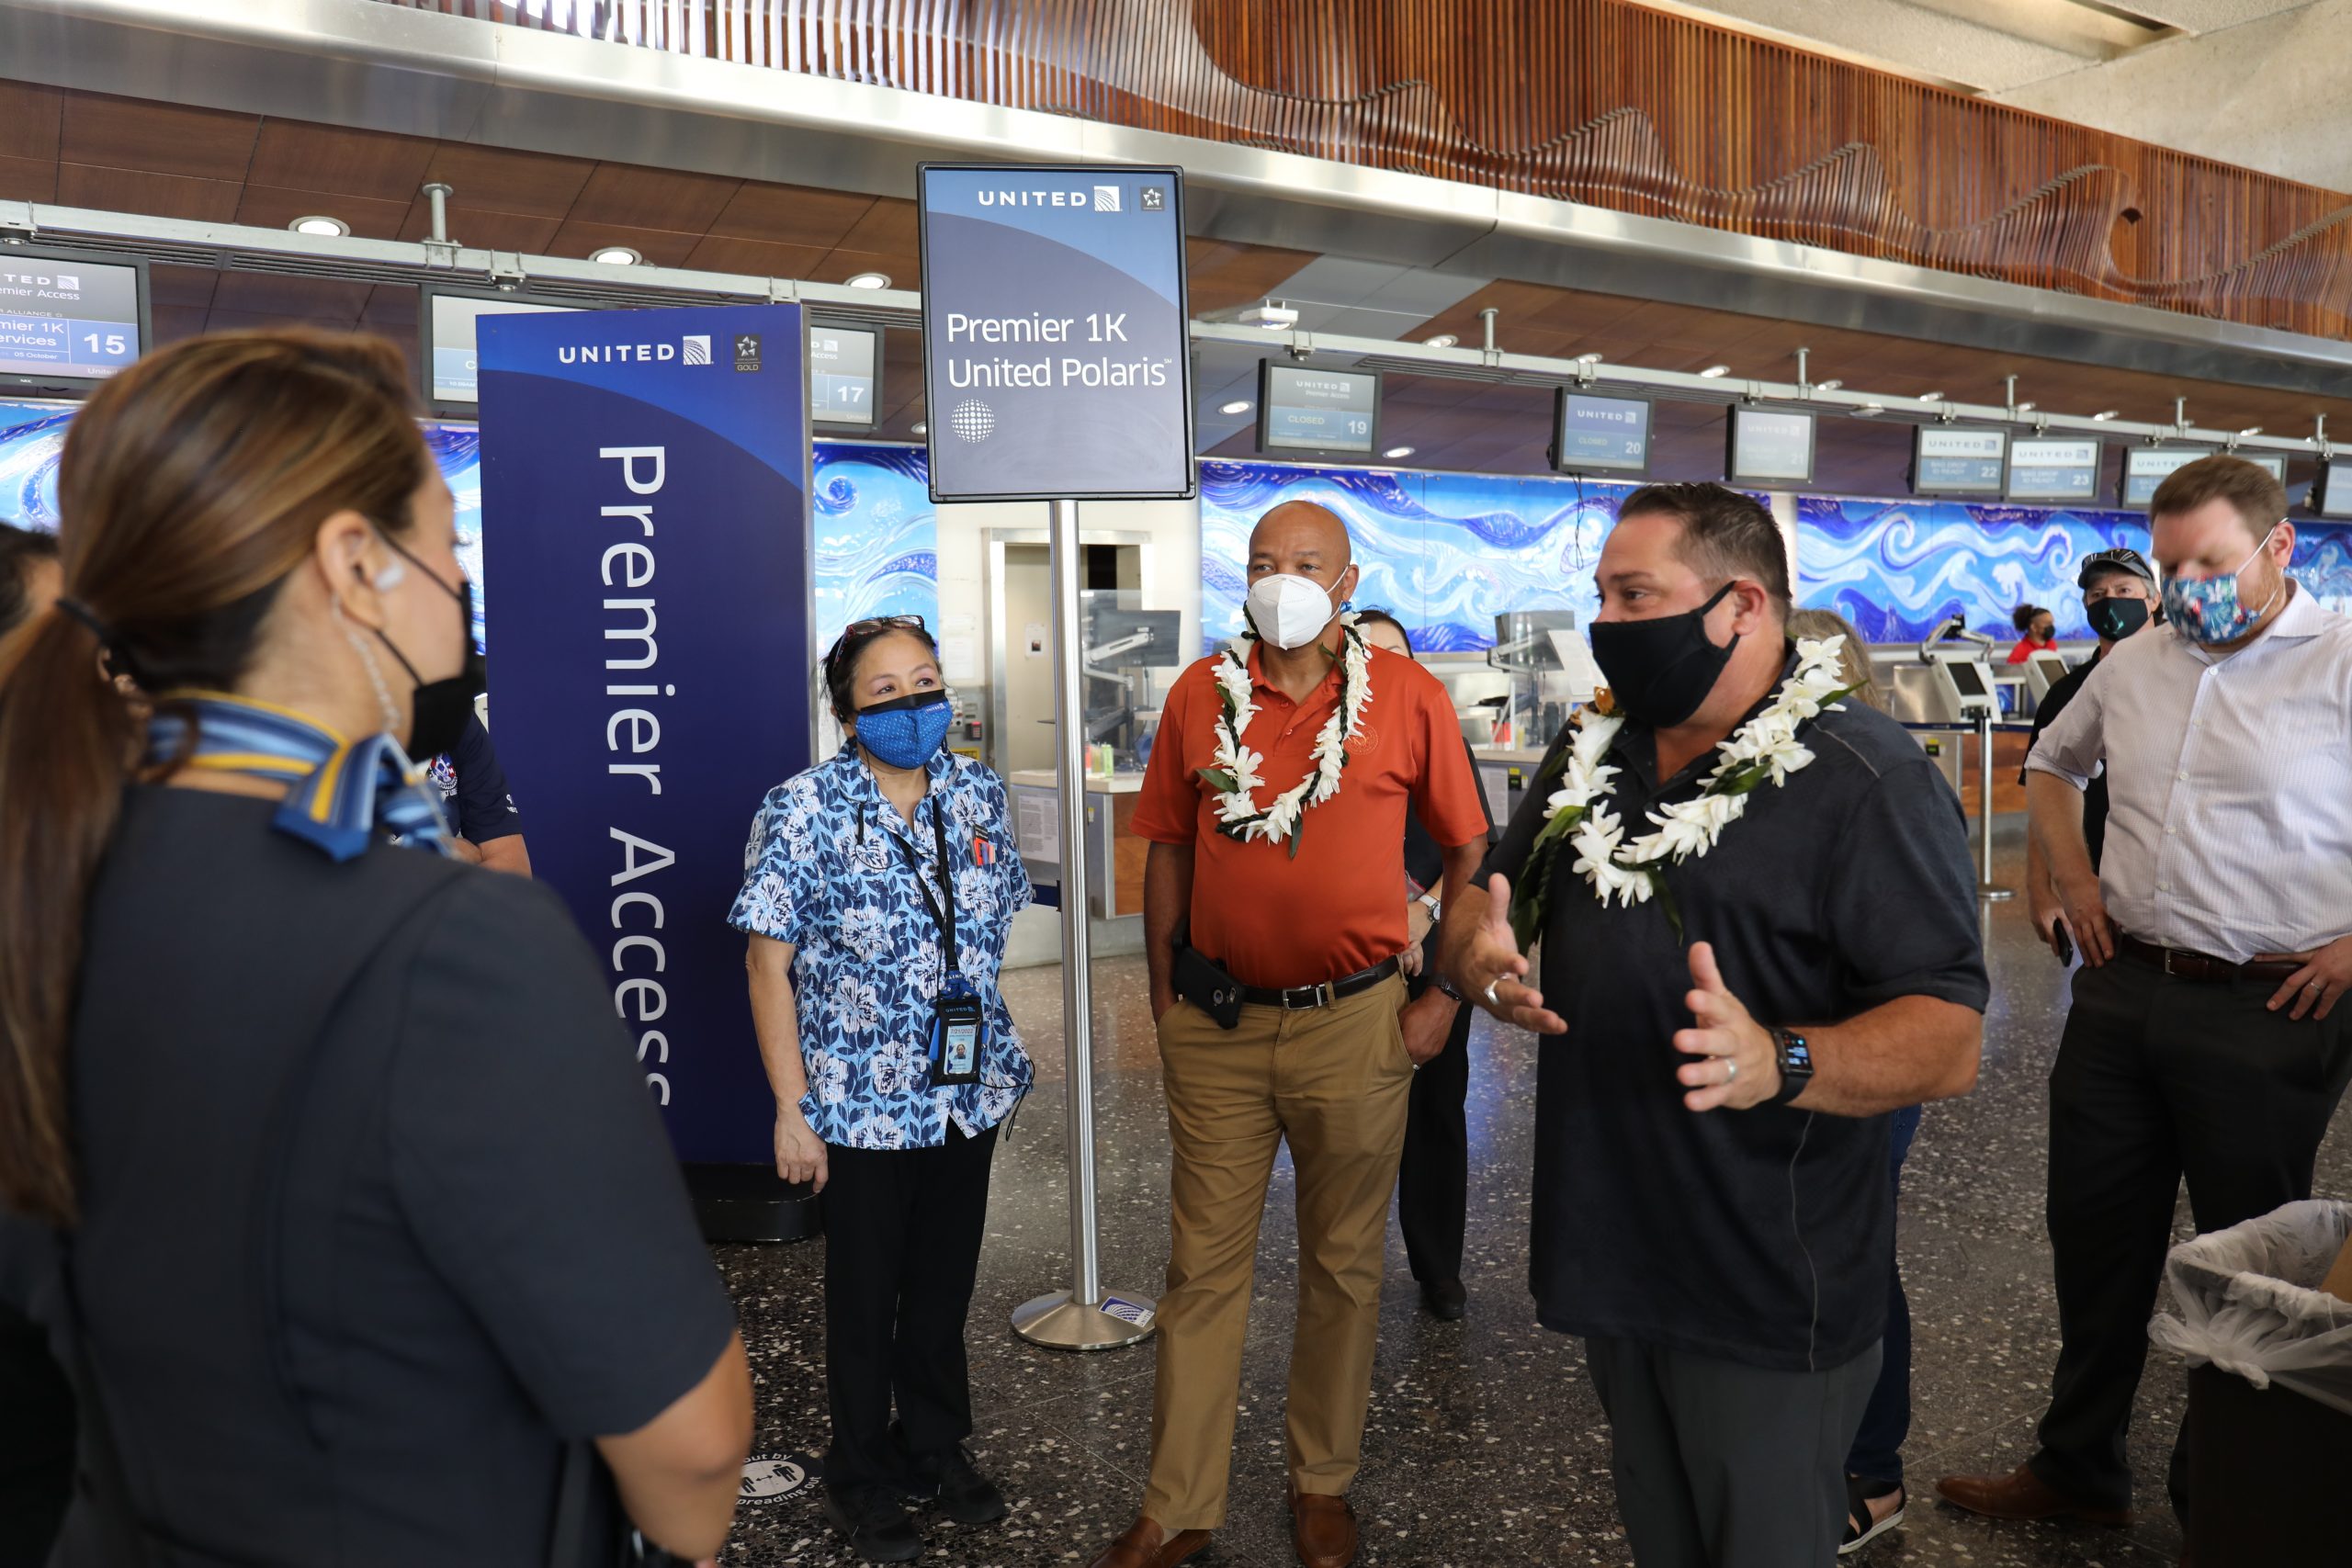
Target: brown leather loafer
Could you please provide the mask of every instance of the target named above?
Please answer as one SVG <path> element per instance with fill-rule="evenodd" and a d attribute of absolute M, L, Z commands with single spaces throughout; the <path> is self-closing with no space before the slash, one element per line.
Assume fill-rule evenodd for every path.
<path fill-rule="evenodd" d="M 2005 1520 L 2075 1519 L 2109 1528 L 2126 1528 L 2133 1521 L 2131 1510 L 2099 1507 L 2071 1498 L 2049 1486 L 2025 1464 L 2007 1475 L 1953 1476 L 1938 1481 L 1937 1491 L 1944 1500 L 1966 1511 Z"/>
<path fill-rule="evenodd" d="M 1348 1568 L 1355 1562 L 1360 1540 L 1351 1509 L 1343 1496 L 1292 1493 L 1290 1500 L 1295 1527 L 1295 1546 L 1299 1561 L 1306 1568 Z"/>
<path fill-rule="evenodd" d="M 1209 1543 L 1210 1531 L 1195 1529 L 1181 1531 L 1170 1539 L 1157 1522 L 1140 1516 L 1132 1527 L 1093 1559 L 1089 1568 L 1171 1568 L 1194 1555 Z"/>

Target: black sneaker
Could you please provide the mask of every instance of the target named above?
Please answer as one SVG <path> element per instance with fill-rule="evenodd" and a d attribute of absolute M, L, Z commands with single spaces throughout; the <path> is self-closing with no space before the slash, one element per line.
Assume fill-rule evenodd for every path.
<path fill-rule="evenodd" d="M 1001 1491 L 978 1471 L 960 1444 L 942 1454 L 922 1457 L 915 1462 L 917 1475 L 927 1484 L 936 1484 L 933 1495 L 941 1511 L 959 1525 L 974 1526 L 992 1523 L 1003 1518 L 1009 1510 Z"/>
<path fill-rule="evenodd" d="M 886 1488 L 876 1485 L 854 1485 L 838 1489 L 829 1484 L 823 1489 L 822 1508 L 829 1522 L 846 1539 L 854 1553 L 864 1562 L 909 1562 L 921 1555 L 923 1543 L 904 1505 Z"/>

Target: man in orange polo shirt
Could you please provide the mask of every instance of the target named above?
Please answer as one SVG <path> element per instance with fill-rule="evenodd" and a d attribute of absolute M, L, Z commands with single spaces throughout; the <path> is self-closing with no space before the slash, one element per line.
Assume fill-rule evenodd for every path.
<path fill-rule="evenodd" d="M 1289 1489 L 1299 1559 L 1310 1568 L 1342 1568 L 1355 1558 L 1357 1533 L 1344 1495 L 1357 1470 L 1376 1334 L 1389 1194 L 1395 1187 L 1413 1068 L 1443 1046 L 1444 1029 L 1405 1031 L 1398 955 L 1408 945 L 1404 840 L 1408 804 L 1444 849 L 1443 902 L 1457 896 L 1482 856 L 1487 822 L 1447 690 L 1412 660 L 1367 647 L 1338 613 L 1358 581 L 1344 525 L 1320 505 L 1289 502 L 1262 517 L 1250 542 L 1247 657 L 1222 652 L 1188 668 L 1170 692 L 1133 825 L 1151 843 L 1145 892 L 1147 946 L 1171 1132 L 1171 1258 L 1162 1298 L 1150 1475 L 1141 1518 L 1094 1560 L 1094 1568 L 1168 1568 L 1199 1551 L 1223 1520 L 1256 1242 L 1273 1160 L 1286 1137 L 1295 1164 L 1300 1286 L 1287 1404 Z"/>

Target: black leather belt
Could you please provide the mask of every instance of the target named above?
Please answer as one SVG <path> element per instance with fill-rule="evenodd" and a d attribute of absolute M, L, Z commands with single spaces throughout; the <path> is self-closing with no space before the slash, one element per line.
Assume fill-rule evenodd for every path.
<path fill-rule="evenodd" d="M 2162 947 L 2118 931 L 2117 944 L 2120 954 L 2159 969 L 2171 977 L 2207 983 L 2233 983 L 2245 979 L 2272 984 L 2282 982 L 2301 969 L 2300 960 L 2260 960 L 2240 964 L 2189 951 Z"/>
<path fill-rule="evenodd" d="M 1246 1004 L 1297 1010 L 1327 1007 L 1371 988 L 1401 972 L 1398 957 L 1392 957 L 1376 965 L 1337 979 L 1307 987 L 1275 989 L 1242 987 L 1242 999 Z"/>

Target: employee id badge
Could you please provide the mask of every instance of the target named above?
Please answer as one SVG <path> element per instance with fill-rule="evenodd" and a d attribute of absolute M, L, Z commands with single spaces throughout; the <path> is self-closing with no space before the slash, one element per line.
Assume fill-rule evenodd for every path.
<path fill-rule="evenodd" d="M 956 976 L 947 978 L 934 1002 L 934 1021 L 930 1051 L 930 1081 L 934 1087 L 978 1083 L 980 1060 L 988 1043 L 989 1025 L 981 1000 L 967 980 Z"/>

